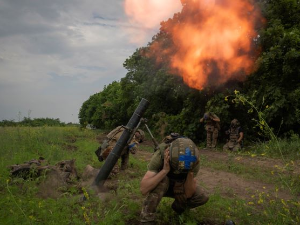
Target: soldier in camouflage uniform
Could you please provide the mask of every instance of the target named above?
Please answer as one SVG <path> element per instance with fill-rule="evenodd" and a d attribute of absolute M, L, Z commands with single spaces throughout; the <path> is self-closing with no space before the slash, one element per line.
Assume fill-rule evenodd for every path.
<path fill-rule="evenodd" d="M 198 187 L 194 178 L 198 172 L 200 167 L 199 158 L 200 158 L 198 149 L 191 139 L 177 135 L 177 137 L 170 136 L 166 138 L 164 143 L 160 144 L 159 149 L 154 153 L 148 166 L 148 170 L 142 179 L 140 189 L 143 195 L 148 195 L 144 201 L 141 216 L 141 224 L 144 225 L 156 224 L 155 219 L 156 208 L 163 197 L 170 197 L 175 199 L 171 206 L 173 210 L 179 214 L 183 213 L 187 208 L 194 208 L 204 204 L 208 201 L 208 197 Z"/>
<path fill-rule="evenodd" d="M 106 138 L 102 144 L 95 152 L 97 156 L 99 161 L 102 161 L 106 159 L 111 151 L 112 151 L 117 142 L 120 138 L 124 132 L 125 128 L 124 126 L 118 126 L 107 135 Z M 135 134 L 129 144 L 125 146 L 121 153 L 121 170 L 125 170 L 128 166 L 129 158 L 129 151 L 131 154 L 135 154 L 138 149 L 138 145 L 144 140 L 144 132 L 140 129 L 138 129 L 135 133 Z M 112 173 L 117 173 L 119 169 L 117 164 L 113 169 Z"/>
<path fill-rule="evenodd" d="M 231 122 L 230 129 L 225 132 L 229 137 L 228 141 L 227 142 L 223 147 L 223 150 L 238 151 L 241 149 L 241 145 L 244 135 L 243 131 L 238 120 L 237 119 L 233 119 Z"/>
<path fill-rule="evenodd" d="M 203 118 L 200 119 L 200 123 L 205 122 L 205 129 L 207 133 L 207 143 L 206 147 L 209 148 L 216 148 L 217 143 L 218 133 L 220 129 L 220 121 L 219 117 L 215 114 L 211 112 L 208 112 L 204 114 Z"/>

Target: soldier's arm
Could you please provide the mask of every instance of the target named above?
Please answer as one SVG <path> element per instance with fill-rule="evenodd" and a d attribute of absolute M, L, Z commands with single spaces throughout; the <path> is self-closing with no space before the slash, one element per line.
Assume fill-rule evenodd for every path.
<path fill-rule="evenodd" d="M 188 173 L 184 186 L 185 192 L 185 194 L 187 198 L 191 198 L 194 194 L 196 191 L 196 180 L 194 178 L 194 174 L 192 171 Z"/>
<path fill-rule="evenodd" d="M 163 170 L 162 170 L 158 173 L 152 172 L 151 171 L 147 171 L 141 182 L 140 186 L 140 190 L 143 195 L 145 195 L 149 193 L 152 190 L 158 185 L 160 181 L 162 181 L 165 176 L 169 173 Z"/>
<path fill-rule="evenodd" d="M 211 115 L 210 117 L 213 121 L 218 122 L 220 122 L 220 118 L 214 114 L 215 115 Z"/>
<path fill-rule="evenodd" d="M 196 190 L 196 182 L 195 178 L 200 169 L 200 161 L 198 161 L 197 164 L 194 165 L 192 169 L 188 174 L 184 185 L 186 197 L 188 198 L 192 197 Z M 200 160 L 199 158 L 198 160 Z"/>
<path fill-rule="evenodd" d="M 139 144 L 136 140 L 132 140 L 128 146 L 129 150 L 132 154 L 135 154 L 137 152 Z"/>
<path fill-rule="evenodd" d="M 240 132 L 239 135 L 239 139 L 237 141 L 239 144 L 242 140 L 244 135 L 243 132 Z"/>
<path fill-rule="evenodd" d="M 140 186 L 140 190 L 143 195 L 145 195 L 147 194 L 157 186 L 165 177 L 169 172 L 170 170 L 169 157 L 170 159 L 169 153 L 169 149 L 166 149 L 164 156 L 164 164 L 163 169 L 158 172 L 158 173 L 150 171 L 147 171 L 142 180 Z"/>

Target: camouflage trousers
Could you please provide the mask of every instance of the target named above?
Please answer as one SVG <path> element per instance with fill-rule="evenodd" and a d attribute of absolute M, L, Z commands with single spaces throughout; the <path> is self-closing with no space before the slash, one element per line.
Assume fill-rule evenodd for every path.
<path fill-rule="evenodd" d="M 122 151 L 120 158 L 121 158 L 121 168 L 119 165 L 119 159 L 116 163 L 111 172 L 111 174 L 115 175 L 119 173 L 120 170 L 126 170 L 128 168 L 129 156 L 129 151 L 124 151 L 123 149 L 123 153 Z"/>
<path fill-rule="evenodd" d="M 223 149 L 224 151 L 229 150 L 235 152 L 241 150 L 241 145 L 238 143 L 233 143 L 230 142 L 226 143 L 223 147 Z"/>
<path fill-rule="evenodd" d="M 128 168 L 129 156 L 129 151 L 130 150 L 127 149 L 123 150 L 123 151 L 121 155 L 121 170 L 124 170 Z"/>
<path fill-rule="evenodd" d="M 156 218 L 156 210 L 160 202 L 163 197 L 169 197 L 174 198 L 174 194 L 173 189 L 175 182 L 171 180 L 167 177 L 165 177 L 157 186 L 157 187 L 150 192 L 147 196 L 143 203 L 142 211 L 141 212 L 140 218 L 141 223 L 154 222 Z M 204 204 L 208 201 L 209 198 L 201 191 L 199 187 L 197 187 L 195 194 L 190 198 L 188 198 L 185 204 L 179 203 L 176 199 L 172 204 L 172 209 L 178 213 L 181 213 L 190 208 L 194 208 Z"/>
<path fill-rule="evenodd" d="M 207 146 L 205 147 L 211 148 L 215 148 L 217 144 L 218 133 L 218 129 L 216 128 L 212 129 L 214 130 L 207 130 Z"/>

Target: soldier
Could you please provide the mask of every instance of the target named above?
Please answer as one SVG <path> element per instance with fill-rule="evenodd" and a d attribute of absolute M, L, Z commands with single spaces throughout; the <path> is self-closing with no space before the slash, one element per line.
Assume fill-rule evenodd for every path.
<path fill-rule="evenodd" d="M 220 129 L 220 121 L 219 117 L 215 114 L 211 112 L 206 112 L 203 117 L 203 118 L 200 119 L 200 123 L 205 122 L 205 129 L 207 132 L 207 143 L 206 147 L 209 148 L 216 148 L 218 133 Z"/>
<path fill-rule="evenodd" d="M 241 144 L 244 136 L 243 131 L 238 120 L 237 119 L 233 119 L 231 122 L 230 129 L 225 132 L 229 137 L 228 141 L 227 142 L 223 147 L 223 150 L 239 151 L 241 148 Z"/>
<path fill-rule="evenodd" d="M 173 133 L 173 134 L 164 139 L 166 141 L 159 145 L 159 149 L 154 153 L 148 166 L 148 170 L 142 179 L 140 187 L 141 193 L 147 196 L 143 204 L 141 215 L 141 225 L 145 225 L 156 224 L 155 219 L 156 208 L 163 197 L 170 197 L 175 199 L 171 206 L 173 210 L 179 214 L 183 213 L 187 208 L 194 208 L 204 204 L 208 201 L 208 197 L 200 190 L 196 183 L 195 177 L 199 170 L 200 166 L 199 160 L 200 158 L 198 149 L 191 139 Z"/>
<path fill-rule="evenodd" d="M 122 126 L 118 126 L 118 127 L 111 131 L 106 137 L 106 138 L 102 144 L 95 152 L 97 156 L 99 161 L 102 161 L 106 159 L 111 151 L 112 151 L 117 142 L 123 133 L 126 127 Z M 135 154 L 138 149 L 138 145 L 144 140 L 144 132 L 140 129 L 138 129 L 135 133 L 132 139 L 128 145 L 126 145 L 121 153 L 121 170 L 125 170 L 128 166 L 129 156 L 129 152 L 133 154 Z M 118 166 L 117 166 L 113 169 L 113 173 L 117 173 L 118 171 Z"/>

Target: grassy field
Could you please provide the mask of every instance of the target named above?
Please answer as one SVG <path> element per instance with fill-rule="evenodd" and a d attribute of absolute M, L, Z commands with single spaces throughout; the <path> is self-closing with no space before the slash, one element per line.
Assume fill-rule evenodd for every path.
<path fill-rule="evenodd" d="M 80 184 L 80 180 L 70 185 L 60 188 L 58 196 L 53 197 L 42 194 L 41 185 L 46 178 L 44 176 L 31 179 L 11 178 L 8 166 L 43 157 L 52 165 L 62 160 L 76 159 L 75 165 L 80 176 L 88 164 L 99 169 L 103 163 L 98 162 L 94 152 L 99 145 L 97 138 L 104 133 L 100 130 L 89 130 L 72 127 L 41 127 L 37 128 L 25 127 L 6 128 L 0 127 L 0 150 L 1 154 L 0 165 L 0 224 L 116 224 L 138 224 L 141 207 L 144 198 L 139 191 L 139 183 L 147 168 L 147 163 L 151 156 L 151 147 L 145 144 L 141 145 L 142 156 L 138 154 L 130 158 L 130 166 L 128 170 L 121 172 L 107 181 L 107 185 L 111 185 L 110 191 L 104 194 L 95 195 L 86 188 Z M 158 224 L 187 224 L 191 225 L 202 224 L 224 224 L 228 220 L 232 220 L 239 224 L 300 224 L 300 189 L 300 175 L 296 169 L 299 158 L 293 149 L 293 155 L 287 154 L 289 145 L 281 144 L 285 146 L 285 156 L 288 160 L 275 168 L 256 165 L 250 165 L 254 158 L 253 154 L 260 154 L 267 163 L 269 159 L 261 149 L 266 148 L 266 144 L 259 145 L 248 153 L 237 155 L 215 152 L 219 156 L 226 157 L 226 160 L 216 158 L 206 155 L 202 156 L 202 169 L 207 171 L 224 172 L 251 182 L 274 185 L 274 192 L 269 187 L 265 190 L 256 192 L 248 196 L 235 194 L 233 188 L 228 186 L 226 195 L 217 187 L 209 191 L 210 199 L 206 205 L 186 212 L 179 216 L 173 212 L 170 206 L 172 199 L 164 198 L 160 204 L 157 213 Z M 294 149 L 300 149 L 299 139 L 295 139 L 290 146 Z M 276 193 L 279 189 L 285 192 L 285 198 L 279 197 Z M 87 201 L 81 201 L 83 194 L 87 197 Z M 205 179 L 203 183 L 199 181 L 201 185 L 205 187 Z M 238 157 L 246 160 L 237 160 Z"/>

